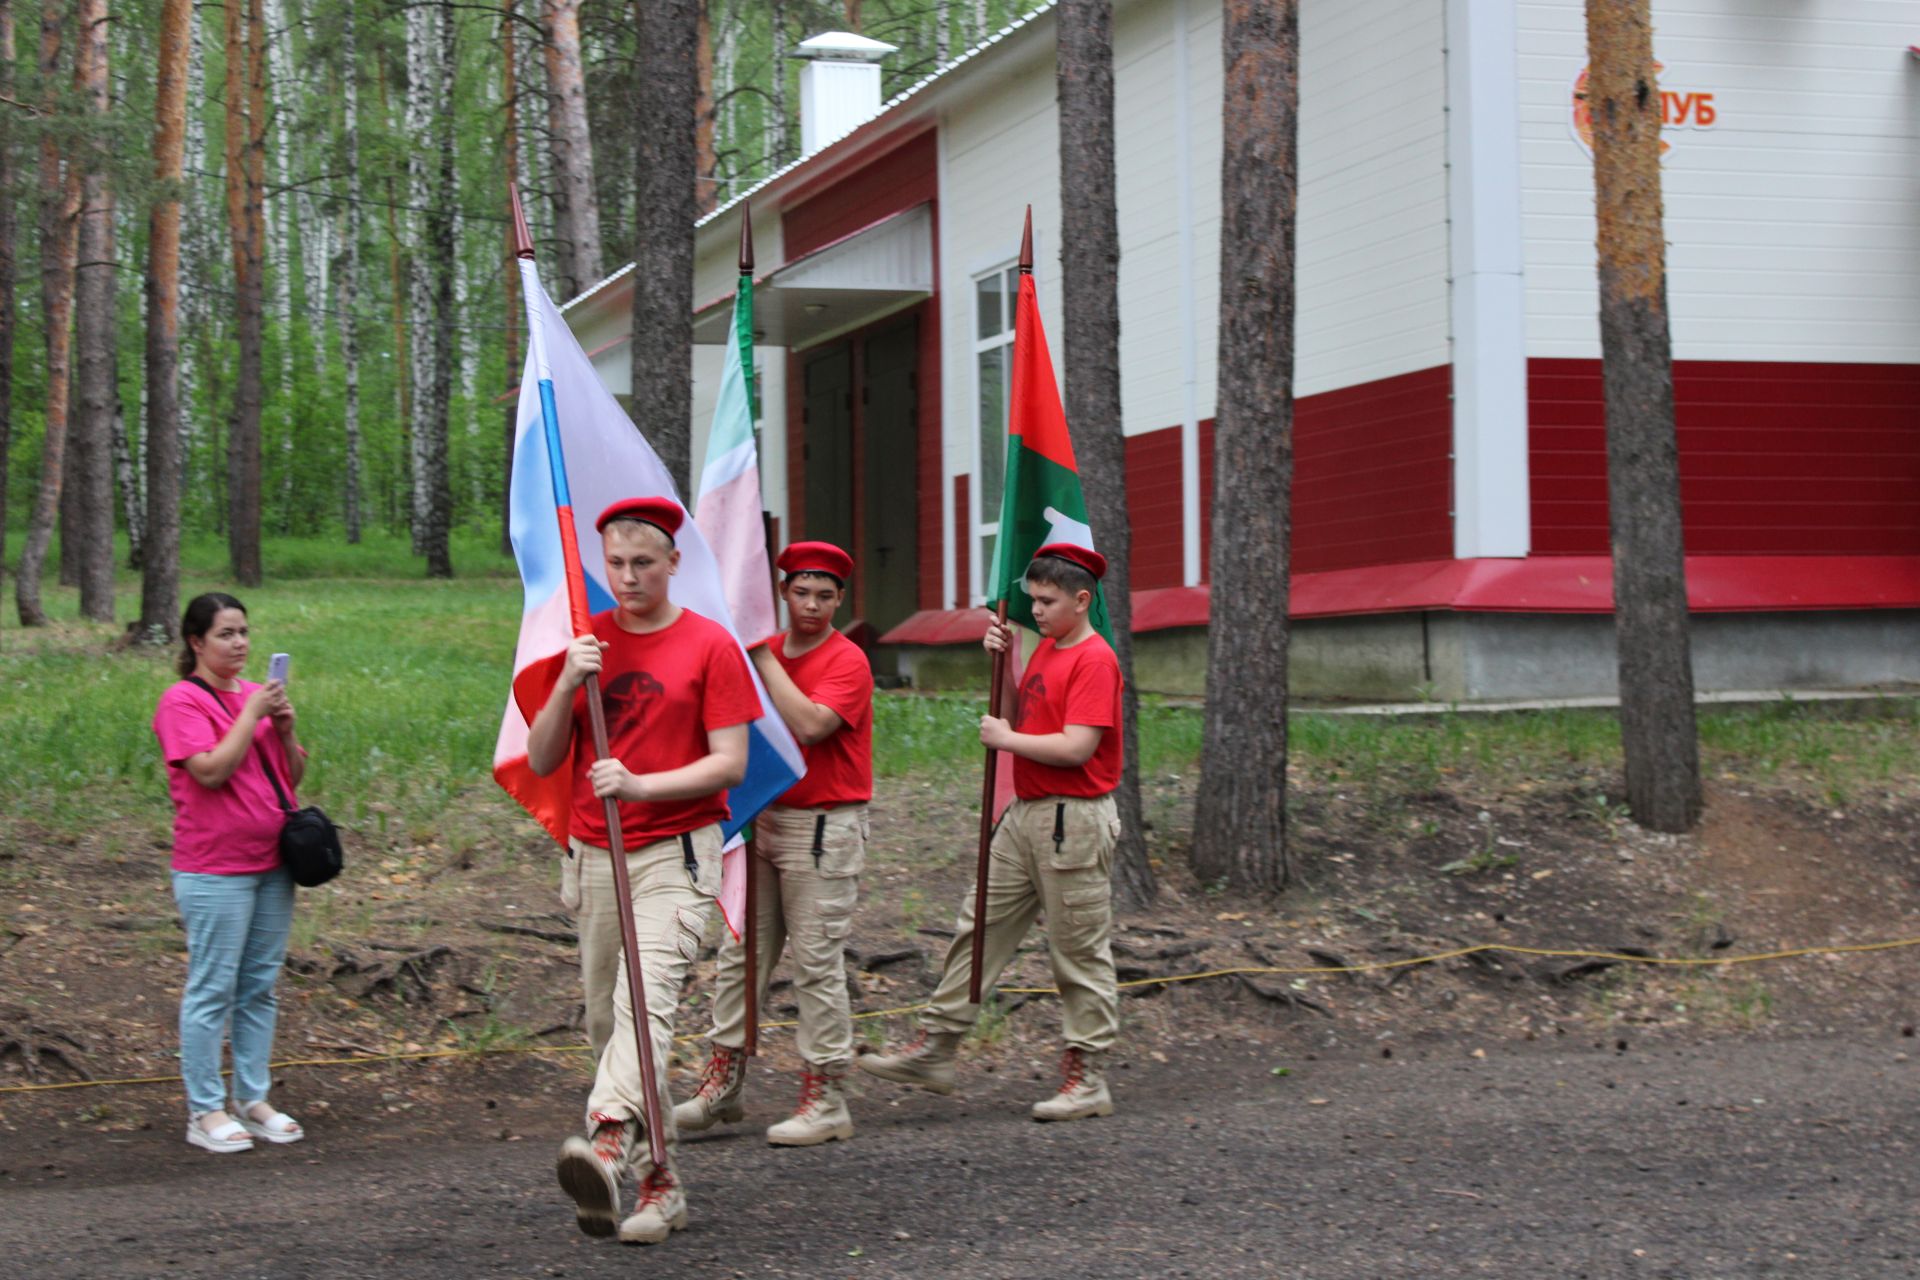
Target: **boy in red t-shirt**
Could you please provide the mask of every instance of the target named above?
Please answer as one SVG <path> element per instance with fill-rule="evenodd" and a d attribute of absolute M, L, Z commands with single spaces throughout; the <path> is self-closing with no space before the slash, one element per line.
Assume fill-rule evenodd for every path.
<path fill-rule="evenodd" d="M 1121 676 L 1116 656 L 1088 620 L 1093 591 L 1105 570 L 1105 558 L 1088 548 L 1057 542 L 1041 547 L 1024 575 L 1036 626 L 1043 637 L 1028 664 L 1009 720 L 984 715 L 979 732 L 983 745 L 1013 754 L 1016 797 L 994 832 L 990 850 L 981 988 L 990 989 L 1038 916 L 1045 914 L 1052 970 L 1061 996 L 1065 1050 L 1059 1091 L 1031 1108 L 1035 1120 L 1054 1121 L 1109 1115 L 1114 1109 L 1100 1063 L 1118 1029 L 1117 987 L 1111 952 L 1111 862 L 1120 826 L 1112 793 L 1122 772 Z M 921 1018 L 922 1034 L 911 1046 L 890 1054 L 861 1057 L 858 1065 L 870 1074 L 944 1094 L 953 1089 L 955 1050 L 980 1011 L 969 999 L 975 896 L 967 893 L 938 986 Z M 990 624 L 984 645 L 995 652 L 1012 642 L 1011 628 Z"/>
<path fill-rule="evenodd" d="M 749 726 L 762 709 L 739 645 L 722 625 L 672 603 L 667 589 L 681 557 L 673 541 L 685 512 L 668 498 L 638 498 L 615 503 L 598 517 L 608 581 L 618 607 L 593 617 L 591 633 L 574 638 L 553 691 L 531 726 L 528 763 L 543 777 L 570 763 L 574 790 L 562 893 L 576 909 L 588 1030 L 599 1061 L 587 1108 L 589 1137 L 566 1139 L 558 1160 L 559 1181 L 575 1200 L 581 1230 L 631 1243 L 657 1243 L 687 1223 L 686 1197 L 670 1160 L 676 1134 L 669 1116 L 664 1123 L 669 1165 L 653 1167 L 641 1134 L 646 1088 L 656 1089 L 664 1104 L 677 1001 L 721 886 L 721 823 L 729 816 L 726 791 L 745 776 Z M 656 1070 L 653 1082 L 642 1079 L 622 950 L 604 798 L 617 798 Z M 610 758 L 596 761 L 584 683 L 595 672 L 601 677 Z M 621 1219 L 618 1183 L 630 1168 L 638 1185 L 633 1214 Z"/>
<path fill-rule="evenodd" d="M 751 650 L 754 661 L 786 724 L 801 745 L 807 768 L 804 777 L 754 819 L 754 853 L 763 860 L 756 891 L 757 1007 L 764 1008 L 771 974 L 783 944 L 790 942 L 797 974 L 798 1046 L 804 1064 L 800 1101 L 792 1117 L 766 1130 L 773 1145 L 805 1146 L 853 1136 L 842 1084 L 852 1057 L 852 1028 L 843 952 L 856 902 L 867 837 L 867 803 L 872 793 L 871 747 L 873 680 L 866 654 L 831 626 L 854 564 L 846 551 L 826 542 L 803 542 L 790 545 L 777 559 L 791 627 Z M 741 940 L 732 940 L 720 948 L 710 1060 L 698 1092 L 675 1108 L 675 1128 L 694 1132 L 743 1117 L 746 952 Z"/>

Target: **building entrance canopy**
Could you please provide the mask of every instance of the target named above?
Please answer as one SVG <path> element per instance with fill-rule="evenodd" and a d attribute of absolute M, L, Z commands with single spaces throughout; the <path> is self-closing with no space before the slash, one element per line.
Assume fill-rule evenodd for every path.
<path fill-rule="evenodd" d="M 810 347 L 930 297 L 933 290 L 932 207 L 924 204 L 890 216 L 810 252 L 754 280 L 756 342 L 792 348 Z M 716 345 L 726 341 L 734 295 L 730 292 L 695 309 L 692 340 L 697 344 Z"/>

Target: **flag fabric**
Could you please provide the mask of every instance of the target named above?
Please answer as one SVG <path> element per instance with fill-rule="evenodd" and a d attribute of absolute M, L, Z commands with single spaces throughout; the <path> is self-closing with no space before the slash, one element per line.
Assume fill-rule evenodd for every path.
<path fill-rule="evenodd" d="M 1008 621 L 1033 630 L 1031 605 L 1023 585 L 1024 574 L 1037 548 L 1052 542 L 1067 542 L 1095 549 L 1068 427 L 1044 333 L 1032 274 L 1024 269 L 1019 273 L 1003 492 L 995 555 L 986 591 L 990 605 L 1006 602 Z M 997 821 L 1014 797 L 1012 753 L 1000 752 L 997 761 L 993 818 Z M 1101 585 L 1096 581 L 1090 614 L 1095 628 L 1111 642 L 1112 638 Z M 1022 649 L 1017 642 L 1010 654 L 1006 679 L 1009 695 L 1014 697 L 1023 674 Z"/>
<path fill-rule="evenodd" d="M 528 728 L 554 687 L 571 638 L 589 630 L 589 616 L 616 605 L 605 580 L 600 538 L 592 523 L 597 513 L 616 500 L 637 495 L 679 496 L 664 465 L 600 381 L 590 361 L 546 294 L 532 261 L 520 261 L 529 329 L 528 354 L 522 377 L 510 489 L 510 533 L 524 588 L 523 614 L 513 668 L 514 675 L 495 748 L 493 776 L 558 842 L 567 843 L 571 802 L 571 760 L 546 778 L 534 776 L 527 759 Z M 753 677 L 764 714 L 750 725 L 747 777 L 729 793 L 728 839 L 805 772 L 801 754 L 755 671 Z M 671 586 L 671 599 L 740 634 L 728 605 L 720 565 L 695 521 L 684 522 L 675 541 L 682 559 Z"/>
<path fill-rule="evenodd" d="M 763 512 L 757 448 L 753 430 L 753 298 L 751 273 L 741 272 L 694 512 L 695 523 L 718 559 L 724 594 L 739 637 L 751 644 L 773 633 L 777 626 Z M 744 843 L 737 835 L 728 845 L 723 864 L 722 911 L 730 929 L 738 936 L 743 926 L 745 895 Z"/>
<path fill-rule="evenodd" d="M 989 604 L 1006 603 L 1009 620 L 1031 629 L 1035 623 L 1021 580 L 1037 548 L 1051 542 L 1066 542 L 1095 549 L 1069 431 L 1045 337 L 1031 272 L 1019 272 L 1009 410 L 1008 439 L 996 550 L 987 590 Z M 1112 636 L 1101 584 L 1095 584 L 1091 617 L 1095 629 L 1111 642 Z"/>

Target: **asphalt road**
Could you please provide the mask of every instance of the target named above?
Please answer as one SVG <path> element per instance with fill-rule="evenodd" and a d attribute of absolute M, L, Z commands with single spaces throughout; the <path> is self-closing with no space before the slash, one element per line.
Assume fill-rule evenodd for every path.
<path fill-rule="evenodd" d="M 133 1276 L 320 1277 L 607 1276 L 1100 1277 L 1690 1277 L 1908 1277 L 1920 1275 L 1920 1131 L 1910 1039 L 1869 1034 L 1800 1041 L 1731 1040 L 1691 1046 L 1495 1045 L 1480 1059 L 1466 1045 L 1430 1047 L 1423 1056 L 1293 1062 L 1283 1078 L 1260 1046 L 1212 1044 L 1165 1065 L 1140 1058 L 1115 1074 L 1117 1116 L 1050 1128 L 1024 1118 L 1034 1081 L 973 1073 L 955 1098 L 929 1098 L 870 1081 L 857 1105 L 855 1141 L 807 1150 L 770 1150 L 758 1136 L 788 1100 L 787 1085 L 757 1090 L 747 1124 L 682 1146 L 694 1221 L 668 1244 L 642 1250 L 580 1236 L 552 1175 L 551 1151 L 571 1119 L 560 1094 L 481 1101 L 487 1080 L 435 1116 L 353 1123 L 336 1112 L 311 1123 L 309 1142 L 232 1158 L 200 1156 L 168 1125 L 108 1140 L 88 1131 L 20 1131 L 0 1151 L 0 1275 L 47 1279 Z"/>

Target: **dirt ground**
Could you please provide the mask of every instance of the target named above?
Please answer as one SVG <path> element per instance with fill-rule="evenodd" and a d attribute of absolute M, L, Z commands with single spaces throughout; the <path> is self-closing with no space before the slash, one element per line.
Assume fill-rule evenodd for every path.
<path fill-rule="evenodd" d="M 1049 1091 L 1058 1017 L 1050 996 L 1002 995 L 965 1049 L 969 1084 L 958 1103 L 867 1087 L 855 1105 L 862 1132 L 849 1154 L 774 1153 L 755 1134 L 789 1103 L 795 1061 L 786 1031 L 767 1031 L 748 1126 L 688 1144 L 689 1177 L 751 1217 L 675 1240 L 674 1274 L 1131 1275 L 1890 1275 L 1920 1272 L 1911 1210 L 1913 977 L 1920 948 L 1722 967 L 1660 967 L 1494 952 L 1354 974 L 1265 973 L 1158 982 L 1223 969 L 1341 967 L 1416 959 L 1480 943 L 1702 959 L 1910 937 L 1920 889 L 1920 798 L 1894 789 L 1833 807 L 1816 786 L 1716 779 L 1704 826 L 1688 838 L 1652 836 L 1600 799 L 1609 780 L 1546 770 L 1534 782 L 1415 791 L 1303 785 L 1294 814 L 1299 884 L 1275 904 L 1251 904 L 1194 882 L 1174 833 L 1189 829 L 1193 776 L 1150 780 L 1147 807 L 1163 894 L 1148 912 L 1123 913 L 1115 947 L 1126 989 L 1117 1124 L 1044 1131 L 1024 1121 L 1024 1103 Z M 0 1093 L 1 1247 L 40 1274 L 592 1274 L 633 1254 L 587 1252 L 551 1182 L 551 1149 L 585 1092 L 574 947 L 545 847 L 522 828 L 468 850 L 350 847 L 351 875 L 303 899 L 282 994 L 281 1059 L 354 1059 L 451 1049 L 502 1051 L 492 1057 L 286 1068 L 275 1096 L 309 1123 L 308 1144 L 215 1163 L 182 1144 L 177 1084 Z M 0 1086 L 174 1074 L 174 1020 L 185 952 L 165 883 L 165 849 L 107 855 L 125 832 L 61 841 L 16 820 L 0 856 Z M 849 969 L 857 1012 L 911 1006 L 929 990 L 971 871 L 969 788 L 919 780 L 881 784 Z M 300 1199 L 296 1262 L 254 1237 L 247 1225 L 283 1212 L 266 1188 Z M 1650 1107 L 1663 1090 L 1717 1108 L 1701 1133 Z M 792 1214 L 823 1222 L 820 1205 L 845 1218 L 845 1235 L 790 1247 Z M 1036 934 L 1002 985 L 1046 987 L 1044 941 Z M 703 1030 L 711 950 L 682 1005 L 681 1031 Z M 1877 1261 L 1834 1271 L 1837 1231 L 1852 1231 Z M 906 1030 L 905 1017 L 857 1023 L 867 1045 Z M 1440 1160 L 1425 1192 L 1396 1161 Z M 1114 1227 L 1081 1239 L 1066 1227 L 1090 1214 Z M 687 1088 L 702 1053 L 687 1043 L 676 1070 Z M 1028 1233 L 1031 1249 L 1008 1253 L 1001 1226 Z M 793 1012 L 778 982 L 767 1018 Z M 1527 1153 L 1552 1153 L 1533 1186 Z"/>

